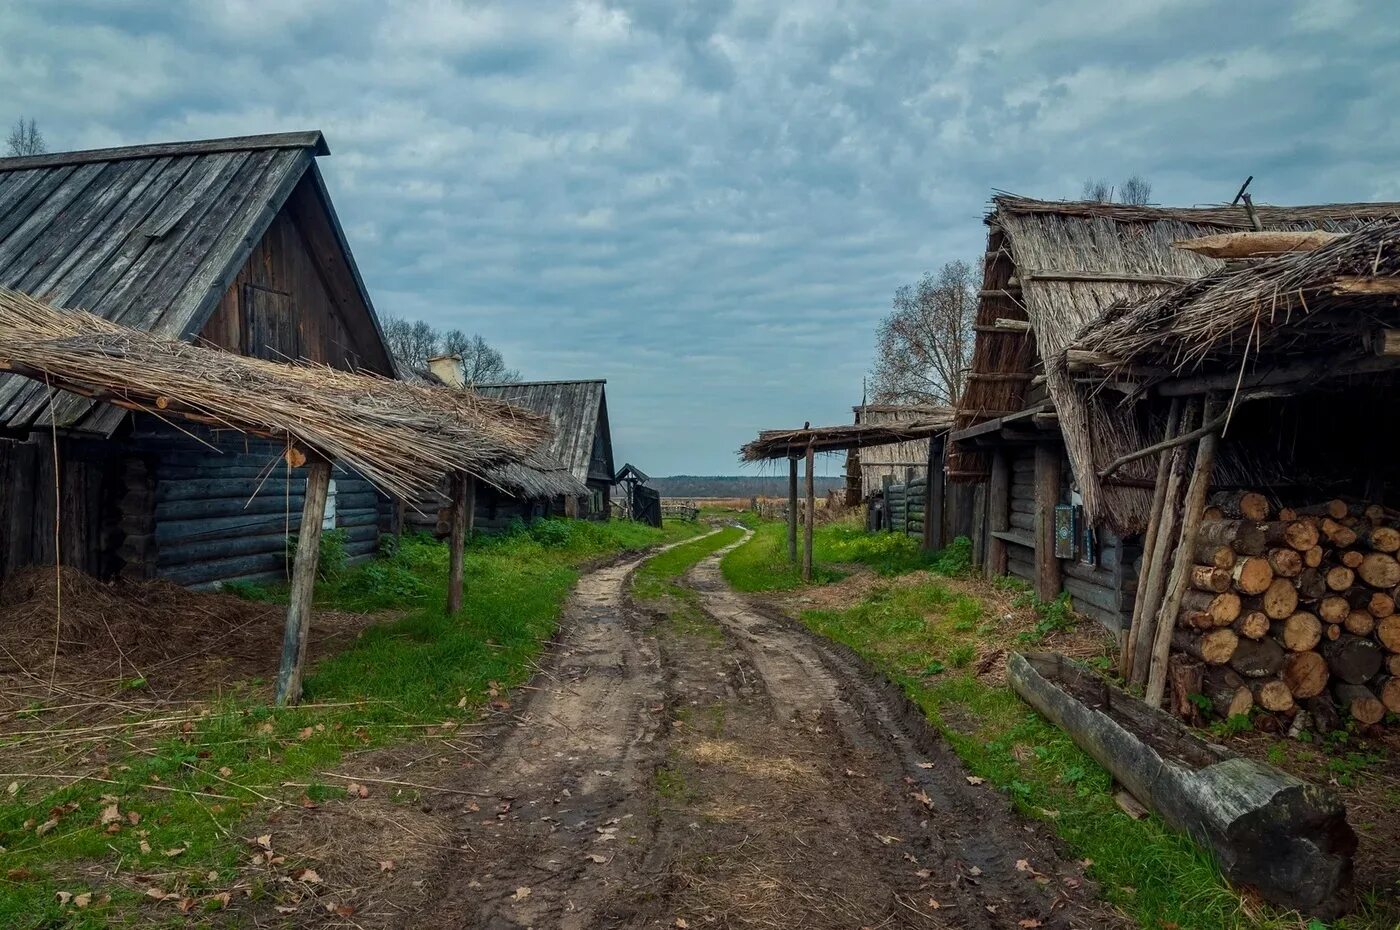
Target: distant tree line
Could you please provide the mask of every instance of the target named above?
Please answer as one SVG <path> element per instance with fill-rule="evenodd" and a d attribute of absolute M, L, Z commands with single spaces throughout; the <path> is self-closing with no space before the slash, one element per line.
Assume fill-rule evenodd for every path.
<path fill-rule="evenodd" d="M 428 359 L 444 355 L 456 355 L 461 357 L 465 381 L 469 384 L 518 381 L 520 376 L 519 370 L 507 367 L 501 353 L 478 334 L 469 334 L 460 329 L 441 331 L 424 322 L 389 316 L 383 318 L 382 323 L 389 349 L 401 366 L 424 371 Z"/>
<path fill-rule="evenodd" d="M 657 477 L 649 480 L 648 485 L 661 493 L 663 497 L 676 498 L 703 497 L 723 498 L 761 496 L 785 496 L 787 492 L 787 475 L 760 476 L 681 476 Z M 845 478 L 838 476 L 816 476 L 814 480 L 815 493 L 822 496 L 829 490 L 845 487 Z"/>

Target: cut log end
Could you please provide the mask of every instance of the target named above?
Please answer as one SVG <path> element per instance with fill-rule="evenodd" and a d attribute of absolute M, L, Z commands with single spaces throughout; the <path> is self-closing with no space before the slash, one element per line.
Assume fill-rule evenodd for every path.
<path fill-rule="evenodd" d="M 1282 681 L 1294 697 L 1300 699 L 1316 697 L 1324 692 L 1330 676 L 1329 670 L 1323 657 L 1316 652 L 1302 652 L 1289 655 L 1285 661 L 1282 673 Z"/>

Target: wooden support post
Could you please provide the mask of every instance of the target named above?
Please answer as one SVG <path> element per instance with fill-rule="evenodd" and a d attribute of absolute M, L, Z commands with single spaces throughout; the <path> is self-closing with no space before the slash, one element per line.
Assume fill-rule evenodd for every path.
<path fill-rule="evenodd" d="M 276 692 L 276 703 L 280 706 L 298 703 L 301 696 L 303 671 L 311 620 L 314 589 L 318 569 L 319 551 L 332 466 L 328 460 L 315 456 L 308 461 L 303 509 L 293 567 L 286 618 L 283 647 Z"/>
<path fill-rule="evenodd" d="M 995 534 L 1010 530 L 1010 493 L 1011 475 L 1010 460 L 1004 448 L 999 447 L 993 451 L 987 501 L 989 529 L 987 549 L 988 553 L 984 568 L 984 576 L 989 579 L 1005 575 L 1008 570 L 1008 555 L 1007 542 Z"/>
<path fill-rule="evenodd" d="M 1035 448 L 1034 492 L 1035 496 L 1034 534 L 1037 596 L 1044 601 L 1051 601 L 1060 594 L 1062 585 L 1061 566 L 1055 555 L 1055 507 L 1059 503 L 1062 468 L 1060 446 L 1048 443 L 1038 443 Z"/>
<path fill-rule="evenodd" d="M 941 435 L 929 439 L 928 482 L 925 517 L 924 548 L 927 552 L 941 550 L 945 544 L 944 531 L 946 488 L 946 475 L 944 465 L 945 437 Z"/>
<path fill-rule="evenodd" d="M 1181 527 L 1175 550 L 1175 563 L 1166 600 L 1158 615 L 1148 674 L 1145 701 L 1152 707 L 1159 707 L 1165 691 L 1167 664 L 1172 636 L 1183 597 L 1189 585 L 1190 572 L 1194 564 L 1195 538 L 1202 519 L 1219 441 L 1219 432 L 1210 432 L 1199 441 L 1196 458 L 1183 504 Z M 1201 421 L 1208 423 L 1219 410 L 1219 405 L 1208 400 Z M 1171 540 L 1163 540 L 1162 544 L 1170 545 Z"/>
<path fill-rule="evenodd" d="M 1136 667 L 1137 652 L 1144 624 L 1144 613 L 1155 564 L 1156 544 L 1166 502 L 1166 492 L 1174 450 L 1160 453 L 1149 518 L 1144 537 L 1140 571 L 1130 624 L 1121 646 L 1119 666 L 1120 672 L 1125 681 L 1131 681 Z M 1175 397 L 1170 404 L 1164 439 L 1173 439 L 1178 432 L 1181 419 L 1181 401 Z M 1120 557 L 1119 570 L 1123 570 L 1123 561 Z M 1147 639 L 1151 642 L 1152 636 L 1149 632 Z M 1171 508 L 1175 513 L 1175 500 Z"/>
<path fill-rule="evenodd" d="M 798 560 L 797 537 L 798 515 L 798 458 L 792 455 L 789 459 L 788 506 L 787 539 L 789 560 L 795 565 Z"/>
<path fill-rule="evenodd" d="M 463 597 L 464 562 L 468 517 L 468 501 L 471 479 L 461 472 L 454 472 L 450 478 L 451 496 L 450 540 L 450 563 L 446 609 L 448 616 L 454 615 L 461 610 Z"/>
<path fill-rule="evenodd" d="M 805 467 L 806 473 L 806 518 L 804 530 L 804 546 L 802 570 L 802 575 L 804 582 L 812 581 L 813 557 L 813 537 L 815 512 L 814 469 L 814 448 L 809 444 L 806 451 Z"/>

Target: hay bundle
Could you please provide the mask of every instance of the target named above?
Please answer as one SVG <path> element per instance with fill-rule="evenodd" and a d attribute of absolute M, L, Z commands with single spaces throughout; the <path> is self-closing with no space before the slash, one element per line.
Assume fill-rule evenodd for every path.
<path fill-rule="evenodd" d="M 22 293 L 0 289 L 0 367 L 71 392 L 128 409 L 293 441 L 356 470 L 387 493 L 408 497 L 431 490 L 444 473 L 460 469 L 489 481 L 489 468 L 523 460 L 550 435 L 546 418 L 471 392 L 410 383 L 308 363 L 285 364 L 251 358 L 135 331 L 83 311 L 52 308 Z"/>

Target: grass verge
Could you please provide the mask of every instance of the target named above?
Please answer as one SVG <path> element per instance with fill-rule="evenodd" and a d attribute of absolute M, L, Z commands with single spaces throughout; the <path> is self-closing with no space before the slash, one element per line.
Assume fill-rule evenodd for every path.
<path fill-rule="evenodd" d="M 672 632 L 710 638 L 723 637 L 719 627 L 708 620 L 700 606 L 698 592 L 680 584 L 681 577 L 701 560 L 722 548 L 741 539 L 744 531 L 741 527 L 729 526 L 707 536 L 679 545 L 650 559 L 638 569 L 632 580 L 632 595 L 640 602 L 654 606 L 666 617 L 666 623 Z"/>
<path fill-rule="evenodd" d="M 279 709 L 237 697 L 170 710 L 168 723 L 133 718 L 109 729 L 77 733 L 49 759 L 24 756 L 12 738 L 0 745 L 7 773 L 78 772 L 77 780 L 11 774 L 0 810 L 0 838 L 5 872 L 0 877 L 0 926 L 11 928 L 95 928 L 127 923 L 186 922 L 191 915 L 227 907 L 226 891 L 258 897 L 276 890 L 235 885 L 248 849 L 239 824 L 275 803 L 311 803 L 345 793 L 344 783 L 322 777 L 349 752 L 411 739 L 429 726 L 450 728 L 472 721 L 492 693 L 524 681 L 543 641 L 550 635 L 580 568 L 590 561 L 692 535 L 702 528 L 680 522 L 659 530 L 634 524 L 550 520 L 519 532 L 474 540 L 467 554 L 465 610 L 454 618 L 444 614 L 448 547 L 428 539 L 397 539 L 389 556 L 354 568 L 317 587 L 317 605 L 330 609 L 403 611 L 401 618 L 369 628 L 350 648 L 317 664 L 306 681 L 303 707 Z M 276 589 L 247 589 L 247 595 L 277 601 Z M 172 897 L 162 904 L 147 894 L 150 887 Z"/>
<path fill-rule="evenodd" d="M 981 598 L 957 591 L 958 582 L 931 579 L 923 582 L 882 585 L 861 602 L 842 610 L 805 610 L 799 616 L 812 630 L 847 645 L 898 684 L 948 740 L 973 775 L 1005 792 L 1022 815 L 1047 822 L 1079 857 L 1091 861 L 1088 872 L 1101 883 L 1103 897 L 1146 927 L 1170 927 L 1176 930 L 1297 930 L 1325 930 L 1323 926 L 1242 898 L 1227 885 L 1208 854 L 1153 816 L 1137 822 L 1122 812 L 1112 800 L 1110 775 L 1078 748 L 1068 736 L 1022 703 L 1004 683 L 978 674 L 975 659 L 996 649 L 1026 648 L 1063 625 L 1057 605 L 1032 605 L 1041 619 L 1032 629 L 990 614 Z M 778 590 L 791 586 L 787 565 L 774 565 L 760 538 L 730 555 L 735 569 L 725 575 L 739 578 L 748 590 Z M 1394 924 L 1368 908 L 1331 926 L 1336 930 L 1379 930 Z M 1107 665 L 1107 652 L 1092 664 Z"/>
<path fill-rule="evenodd" d="M 923 552 L 916 538 L 894 533 L 868 533 L 858 522 L 842 521 L 815 527 L 813 535 L 813 583 L 824 584 L 839 580 L 847 574 L 840 566 L 865 565 L 884 575 L 893 575 L 931 566 L 938 557 Z M 727 555 L 723 562 L 723 572 L 728 583 L 737 590 L 747 592 L 790 590 L 802 585 L 800 566 L 788 559 L 785 523 L 764 522 L 756 526 L 754 538 L 744 546 Z M 802 544 L 799 533 L 799 550 Z"/>

